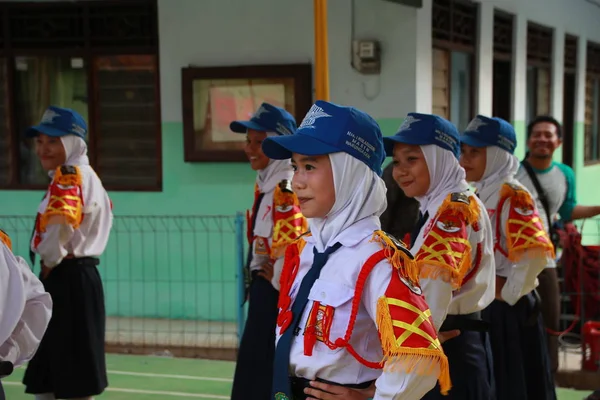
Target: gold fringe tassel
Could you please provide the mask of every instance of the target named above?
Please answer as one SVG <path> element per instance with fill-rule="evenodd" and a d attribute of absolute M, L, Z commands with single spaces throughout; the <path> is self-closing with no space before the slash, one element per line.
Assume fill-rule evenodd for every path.
<path fill-rule="evenodd" d="M 524 190 L 517 190 L 509 184 L 503 184 L 500 192 L 499 203 L 501 203 L 503 198 L 510 198 L 511 204 L 513 207 L 522 208 L 530 207 L 533 208 L 534 206 L 533 200 L 528 192 Z"/>
<path fill-rule="evenodd" d="M 62 172 L 62 167 L 57 167 L 55 174 L 54 179 L 57 184 L 65 186 L 78 186 L 82 184 L 82 177 L 81 172 L 77 166 L 72 166 L 76 172 L 75 174 L 71 174 L 63 175 Z"/>
<path fill-rule="evenodd" d="M 462 256 L 458 268 L 455 268 L 441 261 L 433 260 L 424 260 L 416 261 L 420 272 L 419 279 L 441 279 L 451 284 L 454 290 L 461 287 L 463 279 L 470 270 L 472 266 L 472 250 L 469 245 L 462 254 Z"/>
<path fill-rule="evenodd" d="M 453 214 L 458 215 L 463 219 L 470 225 L 477 222 L 479 218 L 479 214 L 480 210 L 476 200 L 475 200 L 474 196 L 469 196 L 469 205 L 459 201 L 452 201 L 452 193 L 444 200 L 439 210 L 438 215 L 448 210 L 450 210 Z"/>
<path fill-rule="evenodd" d="M 410 258 L 404 251 L 399 249 L 396 243 L 382 230 L 375 231 L 371 240 L 373 242 L 378 242 L 385 251 L 385 255 L 387 260 L 395 269 L 399 270 L 402 276 L 413 283 L 418 284 L 419 280 L 419 271 L 418 266 L 414 259 Z M 398 240 L 401 246 L 407 247 L 402 241 Z"/>
<path fill-rule="evenodd" d="M 449 372 L 449 366 L 447 358 L 438 342 L 438 348 L 431 349 L 427 348 L 415 348 L 401 347 L 397 345 L 396 338 L 394 334 L 392 320 L 386 298 L 383 296 L 379 298 L 377 306 L 377 325 L 379 329 L 384 357 L 382 361 L 385 363 L 384 370 L 389 371 L 396 371 L 410 373 L 414 373 L 418 375 L 431 375 L 434 371 L 436 366 L 439 366 L 439 370 L 438 380 L 442 394 L 446 395 L 451 387 L 451 382 Z"/>

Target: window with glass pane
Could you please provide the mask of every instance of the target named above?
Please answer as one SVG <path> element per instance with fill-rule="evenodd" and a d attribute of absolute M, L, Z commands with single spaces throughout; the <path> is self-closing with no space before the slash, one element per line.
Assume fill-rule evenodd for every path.
<path fill-rule="evenodd" d="M 600 160 L 600 77 L 588 74 L 586 81 L 585 123 L 585 140 L 584 142 L 585 154 L 584 161 L 589 162 Z"/>
<path fill-rule="evenodd" d="M 134 187 L 155 187 L 159 182 L 159 174 L 157 132 L 157 106 L 158 102 L 156 86 L 156 57 L 151 55 L 124 55 L 95 58 L 95 74 L 98 91 L 96 109 L 96 127 L 98 134 L 96 161 L 98 172 L 105 185 L 123 188 Z"/>
<path fill-rule="evenodd" d="M 0 59 L 0 184 L 9 184 L 11 171 L 10 166 L 11 157 L 7 111 L 6 74 L 6 59 Z"/>
<path fill-rule="evenodd" d="M 450 88 L 451 120 L 458 128 L 461 131 L 465 129 L 472 118 L 471 113 L 471 76 L 472 56 L 468 53 L 453 51 L 451 55 L 451 75 Z"/>
<path fill-rule="evenodd" d="M 51 105 L 70 108 L 80 113 L 87 120 L 88 101 L 86 72 L 82 59 L 67 57 L 15 57 L 15 89 L 16 101 L 15 108 L 19 110 L 16 114 L 16 127 L 19 133 L 23 132 L 29 127 L 38 123 L 46 108 Z M 24 139 L 20 133 L 19 152 L 19 164 L 20 184 L 48 184 L 48 175 L 42 168 L 35 154 L 34 144 L 31 139 Z"/>

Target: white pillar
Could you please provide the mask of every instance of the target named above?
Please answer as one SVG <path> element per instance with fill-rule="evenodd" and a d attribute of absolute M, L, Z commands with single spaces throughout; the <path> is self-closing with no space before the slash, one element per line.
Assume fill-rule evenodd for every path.
<path fill-rule="evenodd" d="M 564 28 L 558 27 L 553 30 L 552 68 L 551 87 L 551 106 L 550 111 L 552 116 L 562 124 L 563 120 L 564 86 L 564 69 L 565 37 Z M 558 162 L 562 162 L 562 151 L 555 151 L 553 159 Z"/>
<path fill-rule="evenodd" d="M 520 158 L 524 156 L 526 149 L 525 141 L 526 117 L 527 74 L 527 18 L 523 15 L 516 14 L 514 17 L 513 30 L 513 60 L 512 64 L 513 74 L 513 88 L 512 93 L 513 107 L 512 111 L 513 121 L 517 135 L 517 140 L 518 144 L 516 150 L 515 155 Z"/>
<path fill-rule="evenodd" d="M 475 113 L 484 115 L 492 116 L 493 110 L 493 50 L 494 8 L 493 4 L 486 2 L 481 2 L 479 6 L 477 53 L 477 70 L 475 71 L 477 79 L 476 92 L 476 102 Z"/>
<path fill-rule="evenodd" d="M 416 88 L 415 111 L 422 113 L 432 113 L 432 0 L 423 0 L 423 6 L 417 12 L 416 59 Z"/>
<path fill-rule="evenodd" d="M 574 151 L 573 158 L 573 168 L 576 172 L 584 167 L 584 157 L 585 151 L 584 147 L 585 139 L 585 107 L 586 87 L 587 37 L 582 35 L 578 37 L 577 56 L 576 81 L 575 104 L 575 127 L 573 141 L 573 147 Z"/>

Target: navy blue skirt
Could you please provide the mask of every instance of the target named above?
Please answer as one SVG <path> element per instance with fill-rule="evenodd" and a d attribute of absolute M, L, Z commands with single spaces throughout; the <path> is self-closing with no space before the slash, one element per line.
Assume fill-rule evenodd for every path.
<path fill-rule="evenodd" d="M 513 306 L 501 301 L 495 300 L 483 313 L 483 318 L 490 323 L 490 337 L 492 348 L 497 400 L 556 400 L 556 394 L 551 372 L 546 340 L 542 318 L 537 309 L 534 295 L 530 293 L 522 298 Z"/>
<path fill-rule="evenodd" d="M 447 396 L 441 395 L 439 384 L 421 399 L 426 400 L 494 400 L 494 385 L 491 348 L 489 341 L 488 333 L 484 332 L 464 331 L 457 337 L 449 340 L 442 345 L 449 362 L 450 375 L 452 387 Z"/>
<path fill-rule="evenodd" d="M 248 315 L 240 344 L 234 377 L 231 399 L 236 400 L 246 399 L 267 400 L 271 398 L 271 391 L 273 371 L 273 363 L 275 347 L 275 333 L 278 310 L 277 304 L 279 292 L 273 288 L 271 283 L 254 272 L 252 281 L 249 288 L 249 302 Z"/>

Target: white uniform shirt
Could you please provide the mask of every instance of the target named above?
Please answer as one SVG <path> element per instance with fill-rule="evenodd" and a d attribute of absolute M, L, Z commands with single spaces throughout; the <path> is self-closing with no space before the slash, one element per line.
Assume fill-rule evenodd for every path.
<path fill-rule="evenodd" d="M 496 269 L 496 275 L 507 279 L 502 290 L 502 298 L 509 304 L 514 305 L 521 297 L 535 289 L 538 285 L 537 276 L 544 268 L 547 265 L 552 262 L 552 256 L 531 258 L 523 257 L 519 262 L 515 263 L 509 260 L 506 255 L 507 250 L 507 240 L 506 223 L 509 217 L 509 213 L 511 206 L 511 202 L 508 198 L 504 203 L 500 212 L 500 237 L 496 239 L 498 216 L 498 208 L 500 197 L 500 192 L 504 183 L 499 181 L 497 190 L 493 190 L 487 197 L 481 199 L 484 203 L 487 209 L 496 241 L 503 251 L 496 248 L 494 252 Z M 527 189 L 514 178 L 510 183 L 521 188 L 522 190 L 527 191 Z M 536 211 L 539 216 L 539 210 L 536 206 Z"/>
<path fill-rule="evenodd" d="M 94 170 L 88 165 L 78 165 L 82 177 L 83 219 L 77 230 L 70 225 L 63 224 L 48 225 L 46 232 L 41 233 L 36 230 L 31 243 L 31 250 L 40 255 L 46 267 L 53 267 L 57 265 L 68 255 L 72 255 L 77 258 L 84 257 L 99 257 L 106 249 L 113 218 L 111 202 L 106 191 Z M 49 199 L 49 191 L 42 201 L 38 209 L 38 217 L 45 212 Z"/>
<path fill-rule="evenodd" d="M 304 332 L 312 307 L 319 301 L 321 305 L 331 306 L 334 310 L 329 336 L 331 342 L 344 337 L 348 326 L 357 278 L 361 269 L 370 256 L 381 250 L 381 245 L 371 241 L 374 231 L 380 228 L 375 217 L 371 217 L 356 223 L 338 235 L 338 241 L 343 246 L 330 256 L 309 294 L 309 300 L 298 325 L 299 332 L 292 340 L 290 359 L 290 375 L 310 379 L 320 378 L 340 384 L 361 384 L 375 379 L 377 388 L 374 400 L 418 400 L 435 386 L 439 372 L 439 368 L 434 368 L 430 375 L 417 375 L 413 373 L 387 372 L 367 367 L 360 363 L 344 348 L 331 349 L 323 341 L 317 340 L 311 357 L 304 355 Z M 366 282 L 350 343 L 362 357 L 371 362 L 380 362 L 383 355 L 376 322 L 378 299 L 385 293 L 390 281 L 393 270 L 387 259 L 378 263 L 371 272 Z M 301 255 L 297 274 L 291 287 L 290 296 L 293 304 L 302 280 L 312 265 L 314 243 L 309 235 Z M 280 337 L 280 328 L 277 327 L 277 342 Z"/>
<path fill-rule="evenodd" d="M 454 290 L 451 283 L 439 278 L 421 278 L 420 281 L 426 300 L 429 305 L 436 328 L 439 330 L 447 314 L 456 315 L 462 315 L 480 311 L 487 307 L 495 299 L 495 271 L 493 233 L 490 221 L 483 203 L 470 190 L 463 193 L 476 201 L 479 207 L 478 232 L 471 225 L 467 226 L 468 241 L 471 247 L 471 269 L 465 276 L 470 278 L 466 279 L 460 288 Z M 446 198 L 441 198 L 430 204 L 427 210 L 429 217 L 421 229 L 411 249 L 412 254 L 417 254 L 421 249 L 431 228 L 434 224 L 438 224 L 438 210 Z"/>
<path fill-rule="evenodd" d="M 26 262 L 20 257 L 14 256 L 7 246 L 0 242 L 0 360 L 13 362 L 14 367 L 18 367 L 31 359 L 36 351 L 49 323 L 52 311 L 52 302 L 50 294 L 45 291 L 43 285 L 30 269 Z"/>

